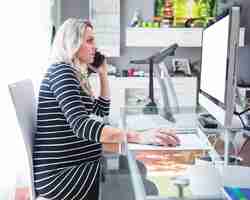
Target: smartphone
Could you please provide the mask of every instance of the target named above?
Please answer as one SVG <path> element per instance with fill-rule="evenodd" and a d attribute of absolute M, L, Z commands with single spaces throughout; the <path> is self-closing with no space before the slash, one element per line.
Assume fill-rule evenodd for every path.
<path fill-rule="evenodd" d="M 98 51 L 96 51 L 95 54 L 93 63 L 90 64 L 89 69 L 89 70 L 91 73 L 96 72 L 97 72 L 96 68 L 97 70 L 103 63 L 105 59 L 105 56 Z"/>

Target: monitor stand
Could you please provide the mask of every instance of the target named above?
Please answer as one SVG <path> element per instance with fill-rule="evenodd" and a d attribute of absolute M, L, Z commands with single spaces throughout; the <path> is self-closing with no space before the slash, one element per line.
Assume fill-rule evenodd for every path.
<path fill-rule="evenodd" d="M 175 123 L 176 121 L 175 116 L 174 118 L 174 113 L 176 113 L 180 112 L 180 109 L 178 100 L 176 92 L 174 88 L 173 83 L 170 76 L 169 75 L 167 67 L 164 62 L 160 62 L 156 67 L 156 76 L 160 87 L 161 95 L 163 106 L 162 112 L 160 114 L 162 117 L 170 121 L 171 122 Z M 170 98 L 171 97 L 173 98 L 171 98 L 173 101 L 173 107 L 171 107 Z"/>
<path fill-rule="evenodd" d="M 154 101 L 150 101 L 148 104 L 147 103 L 143 109 L 143 113 L 146 114 L 158 114 L 158 110 L 157 105 Z"/>
<path fill-rule="evenodd" d="M 203 95 L 199 93 L 199 104 L 207 110 L 223 127 L 225 123 L 225 119 L 226 111 L 219 106 Z M 228 128 L 237 130 L 238 129 L 242 129 L 243 127 L 239 117 L 240 116 L 234 115 L 233 116 L 231 127 L 225 127 Z"/>
<path fill-rule="evenodd" d="M 158 114 L 158 110 L 157 105 L 154 100 L 154 90 L 153 73 L 153 69 L 154 63 L 152 57 L 149 61 L 149 98 L 150 102 L 144 106 L 143 113 L 146 114 Z"/>

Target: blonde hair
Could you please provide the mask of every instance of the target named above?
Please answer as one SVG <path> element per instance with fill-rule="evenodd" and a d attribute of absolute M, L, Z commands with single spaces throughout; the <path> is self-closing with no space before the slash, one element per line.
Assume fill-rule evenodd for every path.
<path fill-rule="evenodd" d="M 94 27 L 90 23 L 85 20 L 74 18 L 69 18 L 60 26 L 55 36 L 52 46 L 50 58 L 50 63 L 52 64 L 64 62 L 67 63 L 72 64 L 76 54 L 78 51 L 80 47 L 82 42 L 82 38 L 84 34 L 85 27 L 89 27 L 93 28 Z"/>
<path fill-rule="evenodd" d="M 91 95 L 93 94 L 91 88 L 88 78 L 85 75 L 85 80 L 81 80 L 82 75 L 87 73 L 87 67 L 80 63 L 78 58 L 77 58 L 76 54 L 80 48 L 81 44 L 82 44 L 82 40 L 86 27 L 91 27 L 93 30 L 93 27 L 90 22 L 89 22 L 85 20 L 74 18 L 69 18 L 60 26 L 56 34 L 53 42 L 51 51 L 50 62 L 51 64 L 62 63 L 62 62 L 70 64 L 76 71 L 77 73 L 77 78 L 79 79 L 82 89 L 87 93 Z M 84 72 L 81 72 L 81 68 L 84 68 Z"/>

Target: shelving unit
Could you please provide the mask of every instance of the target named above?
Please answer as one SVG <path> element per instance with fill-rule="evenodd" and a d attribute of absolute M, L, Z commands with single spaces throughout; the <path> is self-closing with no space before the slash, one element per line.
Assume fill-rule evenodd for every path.
<path fill-rule="evenodd" d="M 120 57 L 120 0 L 107 0 L 103 2 L 96 0 L 90 0 L 89 11 L 90 9 L 90 18 L 95 28 L 95 33 L 96 43 L 98 47 L 99 51 L 103 52 L 107 57 Z"/>
<path fill-rule="evenodd" d="M 135 47 L 166 47 L 176 42 L 179 46 L 184 47 L 201 47 L 202 36 L 202 32 L 203 28 L 127 28 L 126 31 L 126 46 Z M 239 46 L 244 46 L 245 34 L 245 28 L 240 28 Z"/>
<path fill-rule="evenodd" d="M 111 104 L 110 117 L 115 120 L 119 119 L 121 113 L 121 109 L 123 109 L 129 101 L 129 100 L 125 98 L 129 96 L 126 95 L 129 90 L 134 90 L 131 92 L 135 92 L 137 90 L 145 90 L 145 99 L 149 95 L 147 94 L 149 81 L 148 77 L 117 77 L 111 76 L 109 77 L 111 96 L 111 100 L 112 98 Z M 171 77 L 173 84 L 178 100 L 179 106 L 182 108 L 195 108 L 197 104 L 197 77 L 184 77 Z M 96 94 L 100 94 L 100 87 L 99 78 L 93 75 L 90 80 Z M 154 78 L 155 99 L 160 98 L 160 87 L 158 81 Z M 169 95 L 170 106 L 175 106 L 173 96 Z M 135 101 L 133 101 L 132 106 L 134 106 Z M 135 94 L 137 93 L 132 93 Z"/>

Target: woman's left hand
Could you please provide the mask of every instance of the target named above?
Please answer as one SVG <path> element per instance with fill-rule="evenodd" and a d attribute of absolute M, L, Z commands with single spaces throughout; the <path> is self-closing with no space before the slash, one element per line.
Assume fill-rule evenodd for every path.
<path fill-rule="evenodd" d="M 106 62 L 106 58 L 97 70 L 99 75 L 107 75 L 108 73 L 108 64 Z"/>
<path fill-rule="evenodd" d="M 100 75 L 107 75 L 108 73 L 108 64 L 106 62 L 106 58 L 101 65 L 97 68 L 91 65 L 88 66 L 92 71 Z"/>
<path fill-rule="evenodd" d="M 106 60 L 106 56 L 100 52 L 96 50 L 93 62 L 89 65 L 89 68 L 93 71 L 99 74 L 100 75 L 106 75 L 108 71 L 108 66 Z"/>

